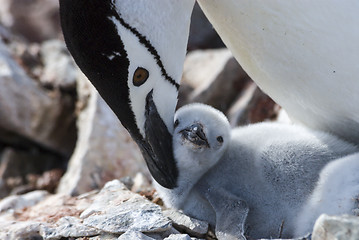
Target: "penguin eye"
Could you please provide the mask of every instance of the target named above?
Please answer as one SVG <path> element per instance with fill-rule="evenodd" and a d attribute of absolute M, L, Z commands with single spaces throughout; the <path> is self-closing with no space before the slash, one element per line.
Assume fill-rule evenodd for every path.
<path fill-rule="evenodd" d="M 217 139 L 218 142 L 223 143 L 223 137 L 222 136 L 218 136 Z"/>
<path fill-rule="evenodd" d="M 176 128 L 179 124 L 179 120 L 177 119 L 174 124 L 174 128 Z"/>
<path fill-rule="evenodd" d="M 140 86 L 145 83 L 149 76 L 149 72 L 145 68 L 139 67 L 138 67 L 134 73 L 133 78 L 133 82 L 134 86 Z"/>

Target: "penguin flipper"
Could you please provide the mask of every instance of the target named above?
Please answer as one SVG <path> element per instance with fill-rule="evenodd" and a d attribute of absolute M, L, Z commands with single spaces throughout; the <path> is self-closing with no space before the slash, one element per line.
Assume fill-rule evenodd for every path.
<path fill-rule="evenodd" d="M 249 209 L 246 202 L 229 192 L 224 189 L 209 189 L 206 194 L 206 198 L 214 210 L 216 214 L 216 222 L 215 231 L 216 235 L 219 240 L 247 240 L 244 236 L 244 228 Z"/>

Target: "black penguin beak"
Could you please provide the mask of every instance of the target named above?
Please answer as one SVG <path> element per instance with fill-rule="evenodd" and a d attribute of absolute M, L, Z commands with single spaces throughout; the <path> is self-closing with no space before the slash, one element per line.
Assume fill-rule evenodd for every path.
<path fill-rule="evenodd" d="M 150 172 L 153 177 L 158 183 L 164 187 L 171 189 L 175 188 L 177 185 L 178 170 L 174 158 L 172 146 L 172 134 L 168 131 L 167 127 L 160 116 L 158 112 L 155 104 L 153 100 L 153 90 L 146 96 L 145 125 L 145 132 L 146 136 L 145 141 L 137 142 L 140 147 Z"/>
<path fill-rule="evenodd" d="M 203 130 L 203 126 L 199 123 L 195 123 L 190 126 L 180 131 L 180 132 L 182 135 L 182 137 L 198 147 L 203 147 L 210 148 L 207 138 Z"/>

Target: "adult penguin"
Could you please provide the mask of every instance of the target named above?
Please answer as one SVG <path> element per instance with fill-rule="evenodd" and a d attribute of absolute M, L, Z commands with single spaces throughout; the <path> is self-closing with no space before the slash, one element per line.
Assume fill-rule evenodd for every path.
<path fill-rule="evenodd" d="M 173 158 L 172 145 L 173 117 L 177 101 L 178 91 L 186 49 L 191 11 L 194 4 L 192 0 L 181 0 L 181 7 L 188 10 L 180 13 L 172 2 L 159 0 L 143 1 L 81 0 L 60 0 L 61 23 L 66 44 L 74 59 L 80 68 L 97 89 L 101 95 L 117 116 L 139 146 L 150 171 L 155 180 L 165 187 L 172 188 L 176 186 L 178 171 Z M 132 5 L 142 2 L 136 8 Z M 153 27 L 154 24 L 161 27 Z"/>

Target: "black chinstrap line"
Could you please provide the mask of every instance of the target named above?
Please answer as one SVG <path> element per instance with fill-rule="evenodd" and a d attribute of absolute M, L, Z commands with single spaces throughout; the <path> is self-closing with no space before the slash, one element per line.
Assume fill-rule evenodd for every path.
<path fill-rule="evenodd" d="M 117 11 L 114 12 L 118 13 L 113 16 L 125 27 L 125 28 L 130 30 L 139 40 L 141 44 L 143 44 L 154 57 L 157 63 L 161 70 L 162 74 L 165 78 L 169 82 L 176 87 L 177 91 L 178 91 L 180 86 L 173 78 L 168 75 L 166 71 L 158 53 L 156 50 L 145 36 L 144 36 L 140 33 L 134 28 L 124 21 L 124 20 Z M 114 10 L 116 9 L 113 3 L 111 3 L 112 7 Z"/>

